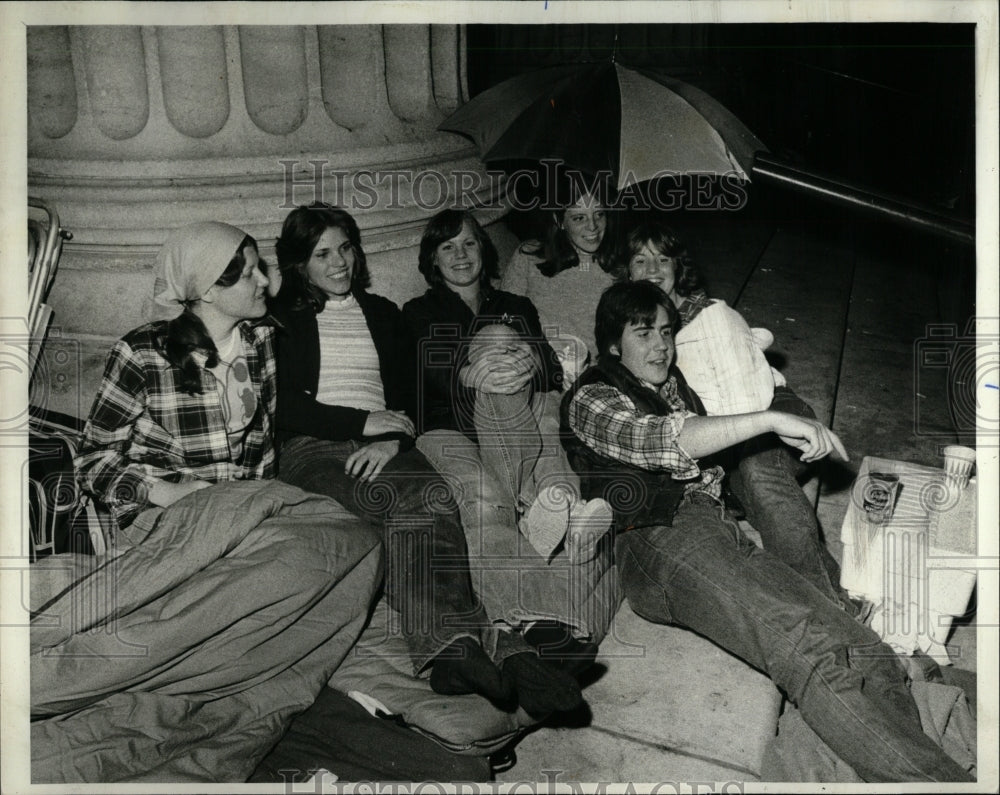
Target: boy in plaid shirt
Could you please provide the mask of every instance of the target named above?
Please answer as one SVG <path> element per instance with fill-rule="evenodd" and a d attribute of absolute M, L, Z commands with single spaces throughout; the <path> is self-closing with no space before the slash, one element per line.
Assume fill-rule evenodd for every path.
<path fill-rule="evenodd" d="M 667 294 L 649 281 L 615 284 L 604 293 L 597 308 L 596 337 L 600 355 L 597 365 L 587 370 L 563 399 L 562 416 L 565 444 L 586 499 L 604 496 L 615 510 L 615 556 L 625 594 L 635 612 L 654 622 L 680 624 L 702 634 L 768 675 L 798 707 L 814 731 L 866 781 L 968 781 L 971 777 L 923 733 L 916 704 L 908 692 L 904 667 L 872 631 L 858 622 L 788 566 L 744 536 L 718 500 L 722 468 L 699 469 L 698 459 L 763 433 L 775 433 L 810 462 L 834 453 L 848 457 L 837 435 L 815 420 L 770 410 L 731 416 L 698 416 L 689 411 L 687 388 L 672 366 L 679 317 Z"/>

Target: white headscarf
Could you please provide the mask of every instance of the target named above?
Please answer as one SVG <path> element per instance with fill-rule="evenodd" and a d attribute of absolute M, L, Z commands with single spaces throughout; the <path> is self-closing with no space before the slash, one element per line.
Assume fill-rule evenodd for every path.
<path fill-rule="evenodd" d="M 227 224 L 215 221 L 198 223 L 175 229 L 168 237 L 158 254 L 155 269 L 154 300 L 159 305 L 180 312 L 184 302 L 200 299 L 225 271 L 246 235 L 244 231 Z"/>

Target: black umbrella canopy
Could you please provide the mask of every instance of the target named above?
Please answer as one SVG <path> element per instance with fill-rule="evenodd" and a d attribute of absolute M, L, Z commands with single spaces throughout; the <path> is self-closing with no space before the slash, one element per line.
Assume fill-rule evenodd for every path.
<path fill-rule="evenodd" d="M 438 127 L 463 133 L 474 139 L 485 162 L 560 160 L 564 166 L 593 174 L 602 172 L 614 174 L 621 188 L 627 182 L 651 179 L 662 171 L 676 173 L 735 173 L 741 179 L 747 178 L 755 153 L 766 148 L 737 118 L 707 94 L 683 82 L 655 72 L 634 70 L 610 61 L 555 67 L 511 78 L 478 95 Z"/>
<path fill-rule="evenodd" d="M 483 155 L 486 162 L 520 159 L 540 159 L 557 156 L 567 165 L 594 174 L 603 171 L 619 172 L 619 135 L 621 104 L 616 72 L 612 63 L 601 63 L 572 68 L 571 73 L 559 77 L 519 115 Z M 535 74 L 534 86 L 545 85 L 544 75 Z"/>
<path fill-rule="evenodd" d="M 462 133 L 473 139 L 484 162 L 522 165 L 527 161 L 554 160 L 592 176 L 610 172 L 620 191 L 627 185 L 685 174 L 710 174 L 777 185 L 844 206 L 873 213 L 969 243 L 975 240 L 973 225 L 902 198 L 879 194 L 867 187 L 791 166 L 767 154 L 767 148 L 738 118 L 706 92 L 655 69 L 632 69 L 613 61 L 553 67 L 513 77 L 477 95 L 439 125 L 439 129 Z"/>

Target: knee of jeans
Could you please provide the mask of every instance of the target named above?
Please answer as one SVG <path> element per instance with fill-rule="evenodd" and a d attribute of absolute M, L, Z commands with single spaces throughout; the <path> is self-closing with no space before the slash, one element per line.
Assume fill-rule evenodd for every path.
<path fill-rule="evenodd" d="M 484 351 L 493 346 L 509 346 L 520 342 L 520 338 L 516 331 L 510 327 L 502 324 L 491 324 L 480 329 L 473 337 L 469 344 L 468 353 L 470 361 L 475 362 Z"/>
<path fill-rule="evenodd" d="M 618 570 L 619 584 L 630 606 L 635 613 L 653 623 L 668 624 L 673 623 L 665 588 L 659 579 L 667 575 L 653 559 L 643 554 L 644 546 L 638 538 L 629 539 L 623 535 L 616 545 L 615 552 Z M 632 548 L 639 543 L 639 549 Z"/>
<path fill-rule="evenodd" d="M 818 678 L 831 690 L 841 692 L 865 688 L 866 684 L 880 690 L 906 684 L 906 672 L 894 651 L 869 630 L 870 638 L 864 638 L 866 631 L 863 626 L 841 616 L 838 611 L 838 621 L 824 622 L 812 614 L 806 621 L 795 645 L 796 654 L 787 656 L 787 669 L 774 677 L 795 704 Z"/>
<path fill-rule="evenodd" d="M 847 647 L 847 661 L 849 666 L 862 674 L 867 678 L 887 682 L 905 682 L 908 673 L 897 655 L 891 648 L 874 636 L 871 641 L 853 644 Z"/>
<path fill-rule="evenodd" d="M 769 409 L 794 414 L 801 417 L 816 419 L 816 414 L 810 405 L 804 401 L 789 388 L 786 386 L 781 387 L 776 387 L 774 391 L 774 397 Z"/>
<path fill-rule="evenodd" d="M 792 702 L 798 704 L 811 687 L 820 681 L 834 691 L 843 691 L 860 687 L 864 674 L 852 667 L 850 654 L 851 640 L 838 630 L 836 622 L 825 621 L 814 611 L 803 605 L 791 606 L 783 624 L 783 632 L 786 639 L 792 642 L 792 649 L 764 651 L 773 662 L 768 672 Z"/>
<path fill-rule="evenodd" d="M 777 446 L 756 450 L 741 459 L 738 466 L 739 474 L 743 481 L 745 488 L 750 489 L 770 486 L 784 491 L 793 487 L 799 488 L 795 475 L 798 463 L 792 458 L 790 450 L 778 441 Z"/>

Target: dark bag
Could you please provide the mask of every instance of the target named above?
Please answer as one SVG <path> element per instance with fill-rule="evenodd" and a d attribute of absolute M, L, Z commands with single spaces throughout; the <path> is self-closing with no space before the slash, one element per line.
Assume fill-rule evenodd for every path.
<path fill-rule="evenodd" d="M 400 781 L 405 782 L 488 782 L 492 777 L 487 757 L 455 754 L 390 717 L 375 717 L 358 703 L 341 692 L 328 687 L 321 691 L 314 704 L 294 719 L 285 735 L 259 765 L 250 778 L 249 782 L 304 782 L 321 769 L 335 774 L 339 782 Z"/>
<path fill-rule="evenodd" d="M 80 488 L 76 479 L 73 461 L 82 424 L 78 419 L 50 412 L 43 414 L 39 412 L 31 418 L 29 437 L 28 495 L 29 515 L 28 555 L 31 562 L 48 555 L 71 552 L 87 554 L 104 551 L 104 532 L 94 506 Z"/>

